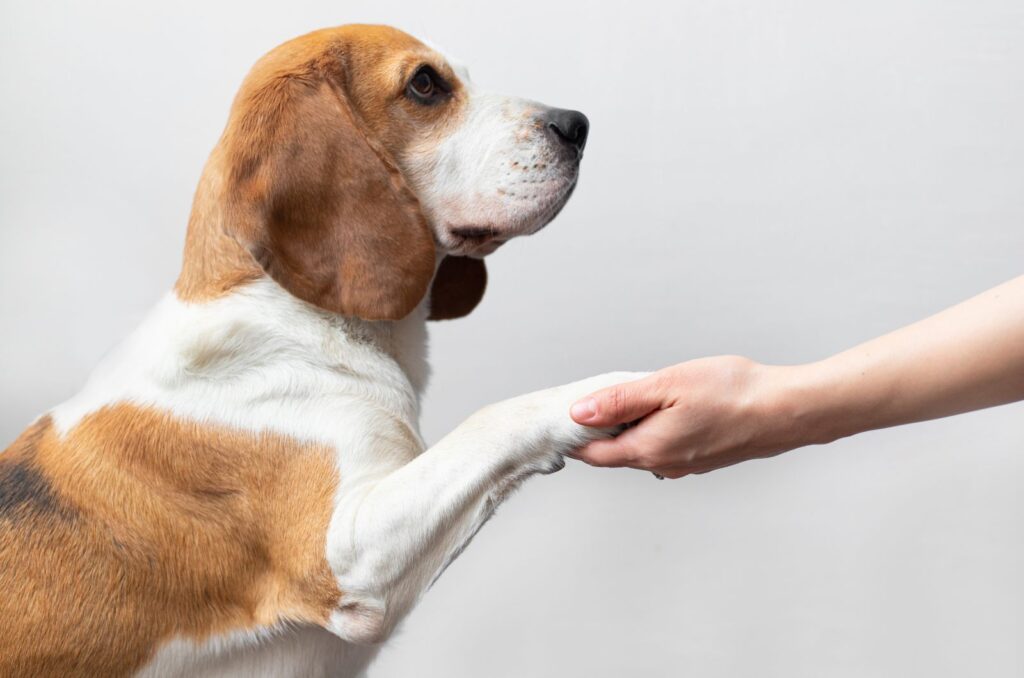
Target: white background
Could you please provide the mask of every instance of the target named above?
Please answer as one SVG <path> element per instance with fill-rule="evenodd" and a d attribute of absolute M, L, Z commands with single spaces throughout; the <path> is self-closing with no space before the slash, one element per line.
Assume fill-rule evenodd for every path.
<path fill-rule="evenodd" d="M 319 27 L 355 21 L 389 22 L 433 41 L 468 64 L 477 83 L 587 112 L 593 128 L 576 197 L 556 223 L 535 238 L 512 243 L 490 260 L 491 290 L 475 315 L 432 328 L 433 381 L 425 404 L 424 432 L 433 441 L 482 403 L 611 369 L 648 369 L 707 354 L 736 353 L 779 364 L 814 360 L 938 310 L 1024 271 L 1024 6 L 1017 0 L 747 0 L 605 3 L 584 0 L 476 2 L 36 2 L 3 0 L 0 11 L 0 437 L 8 443 L 35 415 L 71 395 L 103 353 L 125 334 L 175 279 L 192 191 L 241 77 L 260 54 L 287 38 Z M 373 677 L 868 676 L 1024 676 L 1024 409 L 1019 405 L 878 433 L 676 482 L 657 482 L 648 474 L 581 467 L 531 482 L 505 507 L 432 591 L 370 672 Z"/>

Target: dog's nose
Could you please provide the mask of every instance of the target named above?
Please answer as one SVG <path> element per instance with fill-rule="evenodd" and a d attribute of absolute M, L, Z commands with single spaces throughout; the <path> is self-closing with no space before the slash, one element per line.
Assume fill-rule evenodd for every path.
<path fill-rule="evenodd" d="M 550 109 L 543 114 L 543 122 L 559 142 L 575 148 L 578 152 L 582 152 L 587 140 L 589 128 L 589 122 L 586 116 L 578 111 L 562 109 Z"/>

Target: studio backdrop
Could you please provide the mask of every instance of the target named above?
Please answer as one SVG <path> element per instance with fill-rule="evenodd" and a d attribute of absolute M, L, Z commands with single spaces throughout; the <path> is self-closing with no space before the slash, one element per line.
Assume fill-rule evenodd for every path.
<path fill-rule="evenodd" d="M 577 193 L 562 215 L 539 236 L 510 243 L 490 259 L 490 293 L 471 317 L 431 327 L 433 377 L 425 400 L 424 435 L 433 442 L 477 408 L 497 399 L 611 370 L 652 369 L 702 355 L 736 353 L 774 364 L 813 361 L 924 316 L 1024 272 L 1024 8 L 1018 0 L 751 0 L 442 2 L 436 1 L 44 2 L 5 0 L 0 8 L 0 434 L 4 447 L 37 415 L 73 394 L 99 360 L 175 281 L 194 186 L 245 71 L 266 49 L 314 28 L 352 22 L 386 22 L 428 39 L 467 65 L 476 84 L 584 111 L 593 123 Z M 572 462 L 563 473 L 534 480 L 507 504 L 411 615 L 369 675 L 463 678 L 566 677 L 1021 676 L 1024 671 L 1024 409 L 1017 405 L 854 438 L 671 483 L 637 471 L 592 469 Z"/>

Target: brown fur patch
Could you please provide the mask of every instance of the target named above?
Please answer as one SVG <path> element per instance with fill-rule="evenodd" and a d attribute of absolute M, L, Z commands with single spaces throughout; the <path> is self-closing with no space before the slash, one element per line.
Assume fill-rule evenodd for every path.
<path fill-rule="evenodd" d="M 478 258 L 446 256 L 441 262 L 431 288 L 430 320 L 447 320 L 466 316 L 479 304 L 486 288 L 487 274 L 484 263 Z"/>
<path fill-rule="evenodd" d="M 283 620 L 322 624 L 341 597 L 325 559 L 325 541 L 337 480 L 332 451 L 270 434 L 254 435 L 182 421 L 155 410 L 117 404 L 89 415 L 63 440 L 45 418 L 27 431 L 0 458 L 0 676 L 103 676 L 128 674 L 146 662 L 161 642 L 177 636 L 201 639 L 215 634 L 270 625 Z"/>

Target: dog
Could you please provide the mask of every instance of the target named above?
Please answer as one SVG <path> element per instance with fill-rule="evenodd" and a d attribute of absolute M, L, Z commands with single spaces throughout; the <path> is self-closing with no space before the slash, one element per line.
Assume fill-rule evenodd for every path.
<path fill-rule="evenodd" d="M 483 258 L 513 237 L 536 233 L 555 217 L 574 190 L 589 125 L 583 114 L 476 90 L 464 70 L 406 33 L 387 27 L 354 25 L 314 32 L 281 45 L 257 62 L 234 100 L 225 130 L 205 167 L 194 199 L 179 280 L 135 332 L 95 371 L 79 394 L 35 421 L 0 457 L 0 674 L 7 676 L 350 676 L 360 674 L 398 623 L 516 485 L 529 476 L 561 469 L 564 454 L 615 431 L 578 427 L 567 415 L 571 402 L 594 389 L 638 376 L 615 373 L 527 395 L 481 409 L 428 450 L 418 431 L 419 398 L 427 379 L 426 322 L 465 316 L 481 301 L 487 279 Z"/>

